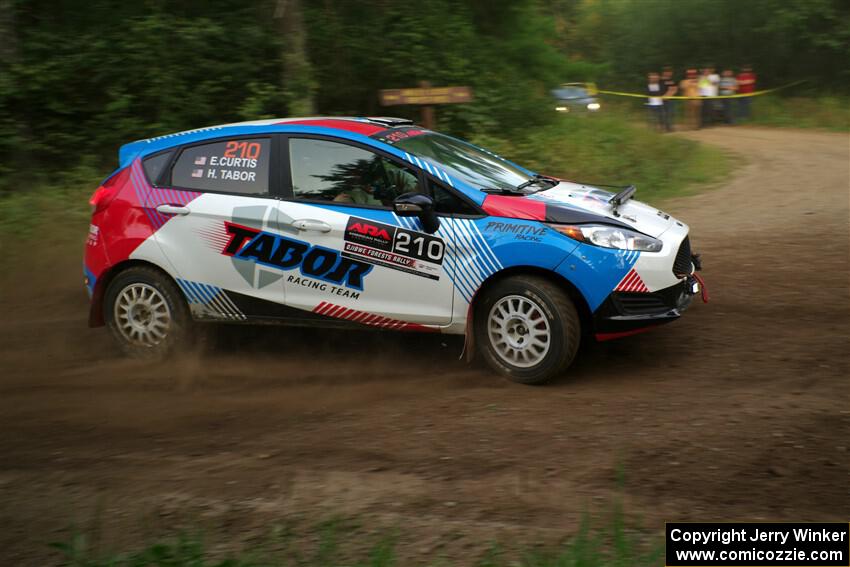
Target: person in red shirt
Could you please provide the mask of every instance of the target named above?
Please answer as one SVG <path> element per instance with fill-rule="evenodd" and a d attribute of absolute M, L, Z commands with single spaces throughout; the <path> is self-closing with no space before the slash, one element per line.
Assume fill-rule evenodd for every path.
<path fill-rule="evenodd" d="M 756 76 L 750 65 L 745 65 L 737 76 L 738 88 L 738 94 L 747 94 L 755 92 Z M 747 96 L 738 99 L 738 111 L 739 119 L 749 119 L 751 115 L 751 102 L 753 97 Z"/>

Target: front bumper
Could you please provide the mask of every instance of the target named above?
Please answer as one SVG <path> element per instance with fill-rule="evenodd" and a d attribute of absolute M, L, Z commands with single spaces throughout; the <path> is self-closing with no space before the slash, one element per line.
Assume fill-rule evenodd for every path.
<path fill-rule="evenodd" d="M 671 322 L 679 318 L 692 301 L 693 297 L 701 291 L 701 285 L 692 275 L 672 286 L 655 292 L 612 292 L 594 313 L 594 329 L 597 340 L 608 340 L 638 333 L 658 325 Z"/>

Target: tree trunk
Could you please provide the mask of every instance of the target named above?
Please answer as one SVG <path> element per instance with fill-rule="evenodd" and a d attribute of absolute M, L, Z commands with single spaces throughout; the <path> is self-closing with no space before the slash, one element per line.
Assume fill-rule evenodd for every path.
<path fill-rule="evenodd" d="M 14 9 L 12 0 L 0 0 L 0 67 L 7 68 L 17 61 L 17 43 L 16 32 L 14 24 Z"/>
<path fill-rule="evenodd" d="M 277 0 L 274 16 L 277 28 L 283 40 L 283 50 L 281 54 L 282 71 L 282 87 L 287 103 L 287 108 L 289 116 L 308 116 L 314 114 L 315 110 L 313 97 L 315 91 L 315 87 L 312 76 L 312 70 L 306 50 L 307 31 L 304 25 L 302 9 L 300 0 Z"/>

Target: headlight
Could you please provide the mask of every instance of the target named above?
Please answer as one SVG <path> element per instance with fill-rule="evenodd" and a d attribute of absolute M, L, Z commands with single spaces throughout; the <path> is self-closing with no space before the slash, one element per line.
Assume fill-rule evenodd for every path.
<path fill-rule="evenodd" d="M 569 112 L 569 108 L 566 106 L 558 106 L 554 108 L 556 109 L 555 110 L 559 112 Z"/>
<path fill-rule="evenodd" d="M 658 252 L 664 247 L 660 240 L 629 229 L 606 225 L 569 225 L 549 224 L 550 227 L 569 237 L 581 242 L 607 248 L 653 252 Z"/>
<path fill-rule="evenodd" d="M 590 110 L 597 110 L 601 107 L 599 103 L 589 103 L 586 107 Z"/>

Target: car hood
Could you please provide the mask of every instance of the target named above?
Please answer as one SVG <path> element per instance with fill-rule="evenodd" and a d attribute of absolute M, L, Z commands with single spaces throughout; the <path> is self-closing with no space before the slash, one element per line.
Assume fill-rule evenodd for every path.
<path fill-rule="evenodd" d="M 562 103 L 569 104 L 584 105 L 593 103 L 597 102 L 595 98 L 590 97 L 584 98 L 560 98 L 555 100 Z"/>
<path fill-rule="evenodd" d="M 617 215 L 614 214 L 613 207 L 607 202 L 616 194 L 596 187 L 563 181 L 554 187 L 535 194 L 529 198 L 545 201 L 547 208 L 547 218 L 553 222 L 588 222 L 589 216 L 575 213 L 588 213 L 594 216 L 624 224 L 640 232 L 656 238 L 679 221 L 667 214 L 642 202 L 631 199 L 617 209 Z"/>

